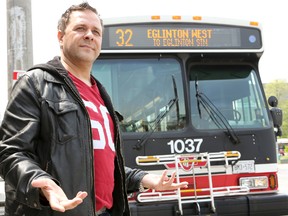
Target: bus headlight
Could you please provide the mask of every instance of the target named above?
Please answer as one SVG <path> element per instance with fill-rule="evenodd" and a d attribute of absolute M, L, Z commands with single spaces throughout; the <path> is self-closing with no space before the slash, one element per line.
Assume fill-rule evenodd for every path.
<path fill-rule="evenodd" d="M 239 182 L 240 186 L 245 186 L 249 188 L 250 189 L 264 189 L 268 188 L 268 177 L 266 176 L 261 176 L 257 177 L 244 177 L 240 178 Z"/>

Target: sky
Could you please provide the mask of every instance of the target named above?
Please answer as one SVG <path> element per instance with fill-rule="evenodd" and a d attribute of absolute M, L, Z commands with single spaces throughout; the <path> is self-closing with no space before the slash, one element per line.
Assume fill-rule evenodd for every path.
<path fill-rule="evenodd" d="M 88 2 L 98 10 L 102 18 L 113 17 L 119 17 L 143 15 L 183 15 L 200 16 L 224 18 L 239 19 L 259 22 L 262 26 L 263 32 L 264 53 L 260 61 L 260 71 L 262 82 L 265 83 L 280 79 L 288 82 L 288 42 L 287 44 L 288 30 L 287 26 L 288 16 L 287 9 L 285 0 L 275 0 L 271 1 L 255 0 L 171 0 L 95 0 L 88 0 Z M 83 0 L 31 0 L 32 8 L 32 28 L 34 64 L 46 62 L 56 55 L 59 55 L 59 50 L 57 38 L 57 24 L 58 20 L 62 14 L 70 5 L 81 3 Z M 0 107 L 0 116 L 5 102 L 6 93 L 3 95 L 6 89 L 7 71 L 7 40 L 5 28 L 7 28 L 6 19 L 6 0 L 0 0 L 0 25 L 2 29 L 0 36 L 0 64 L 1 68 L 0 89 L 2 93 Z"/>

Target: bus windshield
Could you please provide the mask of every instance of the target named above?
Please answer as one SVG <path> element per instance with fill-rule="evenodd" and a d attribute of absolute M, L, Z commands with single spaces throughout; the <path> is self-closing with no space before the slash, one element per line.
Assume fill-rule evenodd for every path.
<path fill-rule="evenodd" d="M 192 123 L 195 128 L 200 129 L 212 129 L 223 128 L 223 121 L 227 121 L 232 128 L 260 128 L 268 126 L 268 117 L 264 101 L 259 86 L 254 69 L 249 66 L 245 65 L 195 65 L 190 68 L 189 74 L 190 80 L 190 91 L 192 118 Z M 199 101 L 198 95 L 202 96 L 205 102 Z"/>
<path fill-rule="evenodd" d="M 121 124 L 121 129 L 126 132 L 168 131 L 180 129 L 184 127 L 186 120 L 186 116 L 184 106 L 184 101 L 183 86 L 180 63 L 176 59 L 170 58 L 151 58 L 147 59 L 98 59 L 93 66 L 93 73 L 98 80 L 104 85 L 112 100 L 116 110 L 122 114 L 124 118 Z"/>
<path fill-rule="evenodd" d="M 178 130 L 184 128 L 187 123 L 187 115 L 185 110 L 185 106 L 183 80 L 183 75 L 180 63 L 176 59 L 170 58 L 127 59 L 98 59 L 93 67 L 93 73 L 98 80 L 103 84 L 111 97 L 116 110 L 122 114 L 124 118 L 121 124 L 121 129 L 125 132 L 137 132 L 162 131 Z M 215 129 L 225 129 L 225 121 L 231 128 L 261 128 L 269 126 L 268 115 L 266 109 L 265 104 L 254 69 L 250 66 L 246 65 L 191 65 L 188 71 L 190 94 L 190 105 L 191 121 L 194 128 L 202 130 Z M 205 101 L 201 101 L 197 95 L 201 97 Z"/>

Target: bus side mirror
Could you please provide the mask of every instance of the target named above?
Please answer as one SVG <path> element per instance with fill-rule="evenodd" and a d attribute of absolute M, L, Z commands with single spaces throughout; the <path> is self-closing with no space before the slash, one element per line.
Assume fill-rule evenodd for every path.
<path fill-rule="evenodd" d="M 270 96 L 268 100 L 268 104 L 273 108 L 270 108 L 270 112 L 273 120 L 274 127 L 277 129 L 276 136 L 282 136 L 282 131 L 281 129 L 283 118 L 282 110 L 281 109 L 277 107 L 278 103 L 278 99 L 274 96 Z"/>

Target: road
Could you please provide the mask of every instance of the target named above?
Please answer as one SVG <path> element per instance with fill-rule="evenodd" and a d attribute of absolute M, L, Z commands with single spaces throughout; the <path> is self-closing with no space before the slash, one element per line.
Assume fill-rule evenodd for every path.
<path fill-rule="evenodd" d="M 285 193 L 288 194 L 288 164 L 278 164 L 278 169 L 279 169 L 278 173 L 279 183 L 279 190 L 281 193 Z"/>

